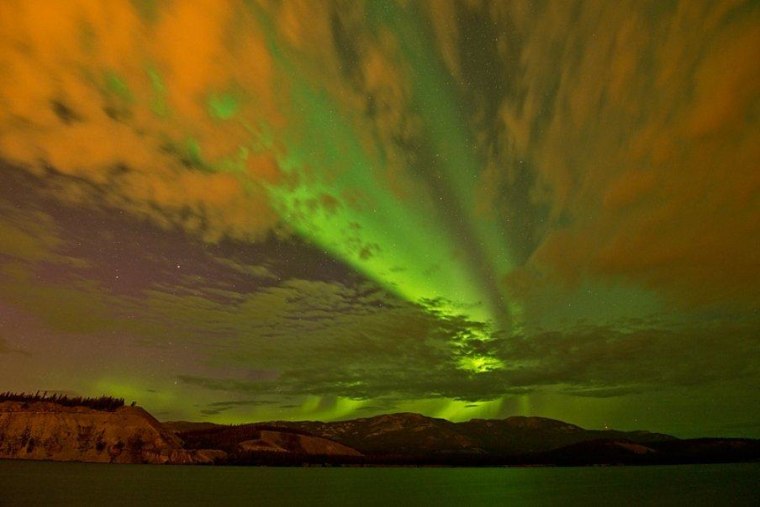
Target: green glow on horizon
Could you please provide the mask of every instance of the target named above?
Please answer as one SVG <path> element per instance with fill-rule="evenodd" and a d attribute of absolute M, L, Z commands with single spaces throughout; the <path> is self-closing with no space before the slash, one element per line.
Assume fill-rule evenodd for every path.
<path fill-rule="evenodd" d="M 444 407 L 434 412 L 434 416 L 457 422 L 461 421 L 465 421 L 476 418 L 487 419 L 502 417 L 501 411 L 502 403 L 502 399 L 498 398 L 493 400 L 472 402 L 457 400 L 448 400 Z"/>
<path fill-rule="evenodd" d="M 298 410 L 300 414 L 311 419 L 324 420 L 335 420 L 347 417 L 353 417 L 357 410 L 365 406 L 367 402 L 363 400 L 357 400 L 341 397 L 336 398 L 329 408 L 323 406 L 323 396 L 308 395 Z"/>
<path fill-rule="evenodd" d="M 140 405 L 154 411 L 158 411 L 177 407 L 178 396 L 174 392 L 168 391 L 164 388 L 159 391 L 149 389 L 132 380 L 128 381 L 111 378 L 102 378 L 96 381 L 91 391 L 93 396 L 104 394 L 125 400 L 125 404 L 129 405 L 132 401 L 136 401 Z"/>

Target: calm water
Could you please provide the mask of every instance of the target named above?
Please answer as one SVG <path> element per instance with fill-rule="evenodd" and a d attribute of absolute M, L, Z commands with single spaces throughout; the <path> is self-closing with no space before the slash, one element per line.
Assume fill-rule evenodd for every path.
<path fill-rule="evenodd" d="M 71 463 L 0 461 L 0 506 L 47 505 L 341 505 L 582 505 L 760 505 L 760 464 L 703 465 L 695 466 L 586 468 L 501 468 L 479 469 L 421 468 L 271 468 L 106 465 Z"/>

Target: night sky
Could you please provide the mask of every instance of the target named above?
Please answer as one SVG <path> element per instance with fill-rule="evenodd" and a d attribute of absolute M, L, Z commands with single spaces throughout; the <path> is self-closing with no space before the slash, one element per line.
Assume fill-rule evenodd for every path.
<path fill-rule="evenodd" d="M 2 0 L 0 15 L 0 390 L 108 394 L 136 401 L 159 418 L 240 422 L 279 419 L 343 419 L 407 410 L 455 420 L 530 415 L 553 417 L 591 428 L 647 429 L 683 435 L 760 436 L 760 3 L 751 1 L 457 1 L 177 0 Z"/>

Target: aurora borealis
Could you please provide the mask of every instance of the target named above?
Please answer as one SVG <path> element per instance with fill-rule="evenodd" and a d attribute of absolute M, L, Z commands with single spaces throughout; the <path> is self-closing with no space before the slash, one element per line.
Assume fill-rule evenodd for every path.
<path fill-rule="evenodd" d="M 104 393 L 136 400 L 159 418 L 239 422 L 273 419 L 336 419 L 407 410 L 453 419 L 541 414 L 589 427 L 643 428 L 686 436 L 709 434 L 760 436 L 760 121 L 760 5 L 751 1 L 431 1 L 197 0 L 188 1 L 4 0 L 0 6 L 0 380 L 2 390 Z"/>

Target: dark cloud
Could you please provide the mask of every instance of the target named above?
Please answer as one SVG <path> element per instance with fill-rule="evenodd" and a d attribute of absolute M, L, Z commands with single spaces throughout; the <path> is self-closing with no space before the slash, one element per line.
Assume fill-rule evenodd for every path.
<path fill-rule="evenodd" d="M 366 400 L 392 395 L 402 398 L 420 399 L 439 396 L 474 401 L 493 399 L 507 393 L 524 393 L 549 388 L 577 396 L 605 398 L 689 386 L 701 386 L 730 381 L 750 384 L 760 378 L 760 372 L 754 359 L 760 352 L 759 326 L 757 321 L 736 321 L 731 326 L 723 322 L 698 328 L 690 327 L 667 329 L 641 327 L 623 332 L 618 329 L 594 327 L 562 332 L 548 332 L 532 335 L 507 337 L 477 344 L 476 350 L 467 353 L 496 357 L 504 361 L 505 368 L 476 374 L 457 369 L 454 354 L 446 339 L 452 336 L 452 325 L 410 313 L 406 317 L 424 322 L 413 340 L 393 340 L 393 333 L 414 328 L 407 322 L 401 327 L 367 327 L 364 333 L 352 339 L 347 320 L 319 331 L 313 345 L 307 340 L 308 354 L 294 353 L 298 367 L 286 367 L 276 383 L 213 379 L 190 379 L 197 385 L 222 391 L 265 393 L 275 387 L 279 393 L 291 395 L 328 394 Z M 390 318 L 397 322 L 401 313 Z"/>
<path fill-rule="evenodd" d="M 504 342 L 503 357 L 512 359 L 518 367 L 513 374 L 506 374 L 523 384 L 546 384 L 567 385 L 573 392 L 587 396 L 608 396 L 618 390 L 639 391 L 687 385 L 698 385 L 729 380 L 748 382 L 758 378 L 760 373 L 753 358 L 760 352 L 759 324 L 756 320 L 747 322 L 721 323 L 699 327 L 688 326 L 674 329 L 642 328 L 624 332 L 613 328 L 596 328 L 582 329 L 572 332 L 552 332 L 532 336 L 516 337 Z"/>

